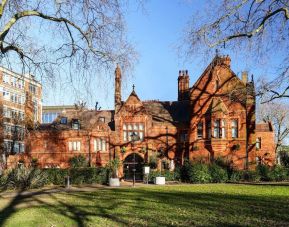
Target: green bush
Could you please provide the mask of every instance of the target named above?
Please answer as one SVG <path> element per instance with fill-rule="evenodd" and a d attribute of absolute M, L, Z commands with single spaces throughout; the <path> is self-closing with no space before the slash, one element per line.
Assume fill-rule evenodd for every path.
<path fill-rule="evenodd" d="M 108 181 L 108 175 L 109 171 L 107 168 L 99 167 L 97 168 L 78 168 L 70 169 L 70 173 L 71 183 L 74 184 L 95 184 L 93 183 L 100 184 L 106 184 Z"/>
<path fill-rule="evenodd" d="M 162 176 L 166 178 L 166 181 L 178 181 L 180 180 L 180 176 L 178 171 L 173 171 L 165 170 L 161 172 L 157 170 L 155 171 L 151 171 L 149 175 L 149 182 L 154 182 L 154 178 L 160 176 Z"/>
<path fill-rule="evenodd" d="M 209 170 L 211 178 L 211 182 L 216 183 L 220 183 L 228 181 L 228 174 L 226 170 L 216 164 L 212 164 L 209 166 Z"/>
<path fill-rule="evenodd" d="M 88 163 L 85 157 L 86 156 L 80 155 L 76 156 L 75 156 L 69 159 L 70 166 L 71 168 L 75 168 L 88 167 Z"/>
<path fill-rule="evenodd" d="M 284 167 L 280 165 L 276 165 L 269 173 L 269 176 L 270 180 L 275 181 L 282 181 L 287 180 L 289 179 L 288 174 L 288 169 L 287 169 Z"/>
<path fill-rule="evenodd" d="M 245 171 L 241 171 L 243 172 L 242 176 L 242 180 L 244 181 L 253 182 L 259 182 L 260 180 L 260 174 L 259 176 L 258 171 L 247 170 Z"/>
<path fill-rule="evenodd" d="M 241 181 L 243 177 L 243 173 L 242 171 L 234 170 L 233 170 L 229 178 L 229 181 L 232 182 L 237 182 Z"/>
<path fill-rule="evenodd" d="M 30 168 L 21 167 L 13 169 L 7 171 L 2 178 L 2 183 L 1 187 L 4 189 L 17 189 L 24 190 L 34 188 L 38 188 L 44 186 L 47 181 L 47 176 L 45 172 L 39 169 L 34 168 Z"/>
<path fill-rule="evenodd" d="M 259 164 L 261 165 L 257 165 L 256 169 L 256 173 L 260 176 L 260 180 L 263 181 L 269 181 L 270 179 L 269 172 L 270 174 L 270 167 L 267 165 L 263 165 Z"/>
<path fill-rule="evenodd" d="M 47 175 L 47 180 L 46 184 L 60 185 L 64 185 L 65 183 L 65 178 L 68 174 L 68 170 L 66 169 L 53 168 L 49 169 L 44 169 Z"/>
<path fill-rule="evenodd" d="M 189 174 L 189 182 L 192 183 L 209 183 L 211 180 L 211 176 L 209 170 L 208 165 L 200 163 L 195 163 L 191 165 L 191 171 L 187 174 Z"/>
<path fill-rule="evenodd" d="M 46 169 L 45 171 L 47 174 L 47 184 L 62 185 L 66 184 L 65 183 L 65 178 L 70 175 L 70 182 L 73 184 L 91 184 L 95 183 L 100 184 L 106 184 L 108 181 L 108 169 L 103 167 L 93 168 L 87 167 L 86 168 L 82 168 L 60 169 Z"/>
<path fill-rule="evenodd" d="M 192 171 L 192 166 L 188 159 L 186 159 L 180 169 L 180 177 L 183 182 L 190 182 L 190 174 Z"/>

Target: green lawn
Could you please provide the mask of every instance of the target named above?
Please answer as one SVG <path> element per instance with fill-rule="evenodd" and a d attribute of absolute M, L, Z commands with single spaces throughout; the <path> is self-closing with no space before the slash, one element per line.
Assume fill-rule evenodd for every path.
<path fill-rule="evenodd" d="M 102 189 L 95 188 L 94 192 L 63 192 L 53 193 L 44 191 L 30 195 L 20 195 L 10 198 L 4 193 L 0 198 L 0 226 L 15 226 L 19 227 L 30 226 L 134 226 L 289 226 L 289 186 L 213 184 L 206 185 L 156 186 L 140 187 L 136 188 Z"/>

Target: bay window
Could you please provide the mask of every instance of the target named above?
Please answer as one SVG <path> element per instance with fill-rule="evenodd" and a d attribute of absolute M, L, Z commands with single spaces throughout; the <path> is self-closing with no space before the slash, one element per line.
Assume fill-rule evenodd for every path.
<path fill-rule="evenodd" d="M 103 138 L 97 138 L 95 139 L 94 140 L 94 149 L 95 153 L 97 151 L 106 151 L 107 149 L 106 140 Z"/>
<path fill-rule="evenodd" d="M 123 125 L 123 142 L 132 141 L 132 137 L 133 133 L 135 133 L 141 142 L 144 138 L 144 124 L 142 123 L 126 123 L 124 124 Z"/>
<path fill-rule="evenodd" d="M 216 119 L 214 122 L 214 137 L 217 138 L 225 138 L 226 136 L 226 121 L 223 119 Z"/>

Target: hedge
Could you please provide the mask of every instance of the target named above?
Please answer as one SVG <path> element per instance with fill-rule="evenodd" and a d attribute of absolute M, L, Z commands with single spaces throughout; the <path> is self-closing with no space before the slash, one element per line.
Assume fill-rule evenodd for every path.
<path fill-rule="evenodd" d="M 47 184 L 62 185 L 66 184 L 65 183 L 65 178 L 69 175 L 71 184 L 77 184 L 75 185 L 84 184 L 94 184 L 92 183 L 101 184 L 106 184 L 108 181 L 108 169 L 103 167 L 96 167 L 98 168 L 91 167 L 87 167 L 86 168 L 82 168 L 60 169 L 45 169 L 45 171 L 47 175 Z"/>

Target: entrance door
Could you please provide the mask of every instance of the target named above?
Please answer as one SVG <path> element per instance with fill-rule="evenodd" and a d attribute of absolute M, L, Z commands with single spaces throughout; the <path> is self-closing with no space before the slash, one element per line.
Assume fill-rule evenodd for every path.
<path fill-rule="evenodd" d="M 142 157 L 136 153 L 135 153 L 128 155 L 125 159 L 123 163 L 124 179 L 127 180 L 133 180 L 133 177 L 135 173 L 135 177 L 136 181 L 142 181 L 143 179 L 143 167 L 144 161 Z"/>

